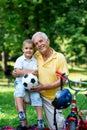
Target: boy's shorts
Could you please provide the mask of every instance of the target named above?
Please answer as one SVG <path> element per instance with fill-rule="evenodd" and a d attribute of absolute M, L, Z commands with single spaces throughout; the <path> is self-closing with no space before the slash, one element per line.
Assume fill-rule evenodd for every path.
<path fill-rule="evenodd" d="M 24 97 L 25 95 L 25 90 L 21 82 L 19 82 L 15 81 L 14 84 L 15 88 L 14 97 Z"/>
<path fill-rule="evenodd" d="M 36 92 L 30 92 L 29 96 L 30 94 L 30 98 L 31 104 L 33 106 L 42 106 L 42 99 L 40 95 L 40 93 Z"/>
<path fill-rule="evenodd" d="M 35 92 L 29 92 L 29 100 L 32 106 L 42 106 L 42 100 L 40 94 L 41 93 Z M 27 95 L 24 88 L 21 82 L 19 82 L 15 81 L 14 84 L 15 88 L 14 97 L 23 97 L 25 100 Z"/>

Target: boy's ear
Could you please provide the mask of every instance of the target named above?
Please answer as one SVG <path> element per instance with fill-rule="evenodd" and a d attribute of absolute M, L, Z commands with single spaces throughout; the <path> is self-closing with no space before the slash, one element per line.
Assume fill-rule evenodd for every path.
<path fill-rule="evenodd" d="M 21 50 L 23 53 L 23 48 Z"/>

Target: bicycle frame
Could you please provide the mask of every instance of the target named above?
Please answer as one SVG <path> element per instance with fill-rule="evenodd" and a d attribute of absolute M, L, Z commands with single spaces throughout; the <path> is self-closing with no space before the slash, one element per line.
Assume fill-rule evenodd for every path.
<path fill-rule="evenodd" d="M 74 126 L 73 126 L 74 128 L 72 130 L 76 129 L 75 130 L 87 130 L 87 120 L 83 120 L 82 115 L 79 114 L 79 111 L 77 106 L 77 102 L 76 102 L 76 96 L 82 90 L 78 89 L 78 90 L 76 90 L 74 89 L 75 93 L 74 93 L 74 96 L 72 100 L 72 105 L 71 106 L 73 106 L 71 107 L 71 113 L 69 115 L 67 119 L 70 122 L 71 121 L 71 122 L 74 122 Z M 85 89 L 84 90 L 85 91 Z M 86 95 L 85 95 L 86 96 Z M 69 130 L 69 129 L 68 129 Z M 71 129 L 70 129 L 71 130 Z"/>
<path fill-rule="evenodd" d="M 56 73 L 57 73 L 59 77 L 63 80 L 68 80 L 68 84 L 71 89 L 74 90 L 74 93 L 71 105 L 71 111 L 69 115 L 67 117 L 65 123 L 66 127 L 62 130 L 87 130 L 87 120 L 84 121 L 81 114 L 79 114 L 79 113 L 76 101 L 76 95 L 81 91 L 87 91 L 87 88 L 82 90 L 79 88 L 78 89 L 74 88 L 71 86 L 71 82 L 79 84 L 87 84 L 86 82 L 73 81 L 68 79 L 68 77 L 60 72 L 57 71 Z M 87 95 L 85 95 L 86 96 L 87 98 Z"/>
<path fill-rule="evenodd" d="M 64 130 L 87 130 L 87 123 L 86 119 L 85 122 L 80 114 L 79 116 L 79 113 L 76 101 L 76 95 L 79 94 L 77 93 L 81 91 L 79 90 L 75 90 L 74 97 L 73 96 L 71 107 L 72 105 L 71 110 L 71 111 L 69 115 L 67 116 L 66 121 L 66 129 Z M 68 127 L 70 127 L 70 123 L 73 122 L 74 122 L 72 128 L 73 126 L 73 129 Z"/>

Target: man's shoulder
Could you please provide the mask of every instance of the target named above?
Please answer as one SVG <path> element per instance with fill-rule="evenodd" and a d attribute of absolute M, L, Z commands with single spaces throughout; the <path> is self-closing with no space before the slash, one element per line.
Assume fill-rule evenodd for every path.
<path fill-rule="evenodd" d="M 39 50 L 38 52 L 37 50 L 34 55 L 35 58 L 37 58 L 40 54 Z"/>
<path fill-rule="evenodd" d="M 64 57 L 64 54 L 60 52 L 58 52 L 53 49 L 54 55 L 57 57 Z"/>
<path fill-rule="evenodd" d="M 62 57 L 63 56 L 64 58 L 64 54 L 60 52 L 57 52 L 57 56 L 61 56 Z"/>

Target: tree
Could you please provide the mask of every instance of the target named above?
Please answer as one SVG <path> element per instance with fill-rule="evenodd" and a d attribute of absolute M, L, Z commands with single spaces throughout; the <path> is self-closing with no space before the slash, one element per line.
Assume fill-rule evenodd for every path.
<path fill-rule="evenodd" d="M 87 5 L 87 1 L 85 0 L 56 0 L 58 1 L 50 0 L 24 0 L 6 0 L 0 2 L 0 29 L 0 36 L 2 48 L 0 48 L 0 52 L 4 51 L 5 52 L 7 57 L 5 63 L 7 63 L 8 57 L 13 57 L 17 58 L 21 53 L 21 45 L 24 39 L 31 38 L 32 34 L 36 32 L 37 31 L 44 31 L 49 37 L 51 41 L 51 45 L 55 50 L 60 51 L 64 53 L 68 59 L 72 59 L 76 61 L 77 61 L 78 59 L 79 63 L 86 62 L 87 56 L 86 54 L 87 50 L 87 22 L 86 24 L 87 18 L 87 11 L 86 9 Z"/>

